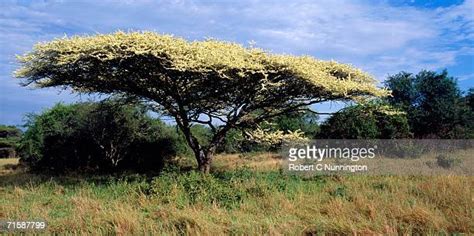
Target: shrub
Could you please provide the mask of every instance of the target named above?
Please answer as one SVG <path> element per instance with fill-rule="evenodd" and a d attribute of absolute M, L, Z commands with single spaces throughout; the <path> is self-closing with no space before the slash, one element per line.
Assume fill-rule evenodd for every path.
<path fill-rule="evenodd" d="M 15 148 L 17 145 L 17 141 L 15 140 L 13 140 L 5 138 L 0 138 L 0 148 Z"/>
<path fill-rule="evenodd" d="M 165 203 L 171 203 L 175 204 L 180 208 L 184 208 L 196 204 L 204 204 L 208 206 L 218 206 L 230 209 L 238 207 L 244 201 L 256 198 L 265 198 L 275 194 L 280 193 L 293 198 L 297 193 L 296 189 L 307 187 L 299 176 L 292 176 L 279 172 L 274 171 L 270 172 L 256 172 L 247 168 L 242 168 L 231 171 L 217 172 L 210 174 L 205 174 L 194 171 L 185 172 L 165 171 L 158 177 L 154 178 L 151 184 L 150 191 L 156 199 L 160 199 Z M 317 186 L 321 184 L 316 181 L 311 181 L 311 185 Z"/>
<path fill-rule="evenodd" d="M 387 157 L 398 158 L 412 158 L 412 159 L 421 157 L 424 153 L 428 152 L 430 149 L 423 145 L 423 143 L 417 143 L 416 140 L 402 140 L 397 143 L 397 145 L 388 145 L 387 147 L 383 147 L 382 150 L 383 150 L 383 154 Z"/>
<path fill-rule="evenodd" d="M 382 139 L 409 138 L 411 136 L 407 119 L 404 113 L 400 112 L 389 106 L 381 103 L 370 103 L 363 105 L 356 105 L 348 107 L 336 113 L 322 124 L 320 133 L 317 137 L 321 138 L 344 139 Z"/>
<path fill-rule="evenodd" d="M 160 121 L 152 119 L 146 112 L 145 108 L 139 105 L 121 105 L 114 101 L 106 101 L 99 103 L 79 103 L 71 105 L 59 104 L 39 115 L 30 115 L 26 124 L 27 130 L 20 144 L 20 149 L 22 160 L 29 164 L 33 169 L 47 169 L 60 172 L 69 170 L 114 171 L 128 169 L 141 170 L 159 170 L 163 165 L 165 159 L 178 153 L 176 142 L 178 142 L 178 136 L 175 132 Z"/>
<path fill-rule="evenodd" d="M 18 142 L 22 134 L 21 130 L 13 126 L 10 126 L 0 125 L 0 158 L 12 158 L 16 157 L 17 150 L 18 146 Z"/>
<path fill-rule="evenodd" d="M 16 153 L 14 149 L 12 148 L 0 148 L 0 158 L 14 158 L 16 157 Z"/>
<path fill-rule="evenodd" d="M 21 135 L 21 130 L 13 126 L 0 125 L 0 138 L 19 138 Z"/>
<path fill-rule="evenodd" d="M 443 154 L 439 155 L 436 158 L 438 166 L 448 169 L 460 164 L 461 162 L 461 160 L 451 156 Z"/>

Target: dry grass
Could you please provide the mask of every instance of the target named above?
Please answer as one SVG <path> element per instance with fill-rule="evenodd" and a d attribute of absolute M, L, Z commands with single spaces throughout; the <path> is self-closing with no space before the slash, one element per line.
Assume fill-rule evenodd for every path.
<path fill-rule="evenodd" d="M 469 176 L 329 176 L 306 179 L 295 176 L 288 176 L 276 170 L 280 165 L 276 154 L 261 154 L 256 156 L 226 155 L 217 158 L 215 170 L 224 170 L 207 177 L 194 172 L 182 173 L 166 173 L 152 181 L 143 176 L 111 177 L 59 177 L 39 176 L 19 171 L 2 172 L 0 176 L 0 219 L 24 220 L 29 219 L 45 219 L 48 223 L 48 233 L 108 234 L 127 235 L 134 234 L 197 235 L 246 234 L 293 235 L 326 233 L 367 235 L 380 234 L 397 234 L 474 233 L 473 213 L 474 201 L 472 193 L 474 178 Z M 240 166 L 248 166 L 250 170 L 235 169 Z M 12 160 L 2 162 L 10 165 Z"/>
<path fill-rule="evenodd" d="M 272 170 L 276 170 L 281 167 L 282 161 L 281 156 L 277 154 L 273 153 L 260 153 L 252 155 L 238 154 L 226 154 L 218 156 L 215 160 L 214 164 L 214 168 L 221 170 L 232 170 L 244 167 L 247 167 L 253 170 L 264 171 Z"/>
<path fill-rule="evenodd" d="M 0 158 L 0 175 L 4 175 L 10 173 L 12 173 L 16 168 L 18 164 L 19 159 L 17 158 L 8 158 L 4 159 Z"/>

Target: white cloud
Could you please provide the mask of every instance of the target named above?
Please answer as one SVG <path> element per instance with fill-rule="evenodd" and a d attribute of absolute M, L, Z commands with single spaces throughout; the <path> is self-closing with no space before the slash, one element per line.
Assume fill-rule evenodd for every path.
<path fill-rule="evenodd" d="M 437 69 L 456 64 L 456 58 L 461 55 L 473 55 L 472 29 L 473 1 L 468 1 L 458 6 L 433 10 L 408 7 L 394 7 L 384 3 L 379 3 L 374 5 L 353 1 L 318 1 L 287 6 L 263 4 L 257 6 L 246 12 L 245 16 L 249 18 L 257 18 L 256 23 L 261 16 L 275 23 L 267 25 L 255 25 L 257 40 L 261 46 L 270 48 L 274 50 L 300 54 L 310 54 L 328 59 L 334 59 L 356 64 L 376 75 L 379 79 L 383 79 L 387 73 L 394 73 L 401 70 Z M 262 15 L 257 12 L 267 12 Z"/>
<path fill-rule="evenodd" d="M 469 74 L 461 75 L 457 77 L 459 81 L 472 80 L 474 79 L 474 73 Z"/>

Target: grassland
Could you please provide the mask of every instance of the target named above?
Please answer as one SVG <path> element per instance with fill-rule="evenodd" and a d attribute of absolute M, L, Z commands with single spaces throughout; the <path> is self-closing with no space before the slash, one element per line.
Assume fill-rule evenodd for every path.
<path fill-rule="evenodd" d="M 473 190 L 474 177 L 458 176 L 417 176 L 323 176 L 307 178 L 286 175 L 279 170 L 279 158 L 273 154 L 254 155 L 225 155 L 217 157 L 212 175 L 204 175 L 191 171 L 168 170 L 156 177 L 135 174 L 116 176 L 67 176 L 55 177 L 31 174 L 18 169 L 14 170 L 16 159 L 0 159 L 0 219 L 18 220 L 43 219 L 48 222 L 47 233 L 104 234 L 115 234 L 119 235 L 138 234 L 192 235 L 243 234 L 297 235 L 304 234 L 397 234 L 474 233 L 473 212 Z"/>

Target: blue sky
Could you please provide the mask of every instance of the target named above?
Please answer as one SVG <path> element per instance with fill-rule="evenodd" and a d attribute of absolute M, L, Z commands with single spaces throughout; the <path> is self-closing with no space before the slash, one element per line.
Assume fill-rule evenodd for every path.
<path fill-rule="evenodd" d="M 300 55 L 310 55 L 323 59 L 332 59 L 359 67 L 375 76 L 381 82 L 389 75 L 402 71 L 417 72 L 422 69 L 439 70 L 446 68 L 451 75 L 459 79 L 460 86 L 464 90 L 474 86 L 474 0 L 460 1 L 428 1 L 408 0 L 378 1 L 374 0 L 362 1 L 323 0 L 313 1 L 274 1 L 266 0 L 236 1 L 193 1 L 181 0 L 169 1 L 133 0 L 43 1 L 14 1 L 2 0 L 0 4 L 0 111 L 0 124 L 20 125 L 26 113 L 40 111 L 58 102 L 70 102 L 87 99 L 78 95 L 56 89 L 34 89 L 21 87 L 18 80 L 12 77 L 12 73 L 17 67 L 14 56 L 30 50 L 35 43 L 67 35 L 105 33 L 121 30 L 148 30 L 176 35 L 192 40 L 199 40 L 209 37 L 247 44 L 254 41 L 257 46 L 273 52 Z M 339 109 L 340 104 L 318 106 L 321 111 Z"/>

